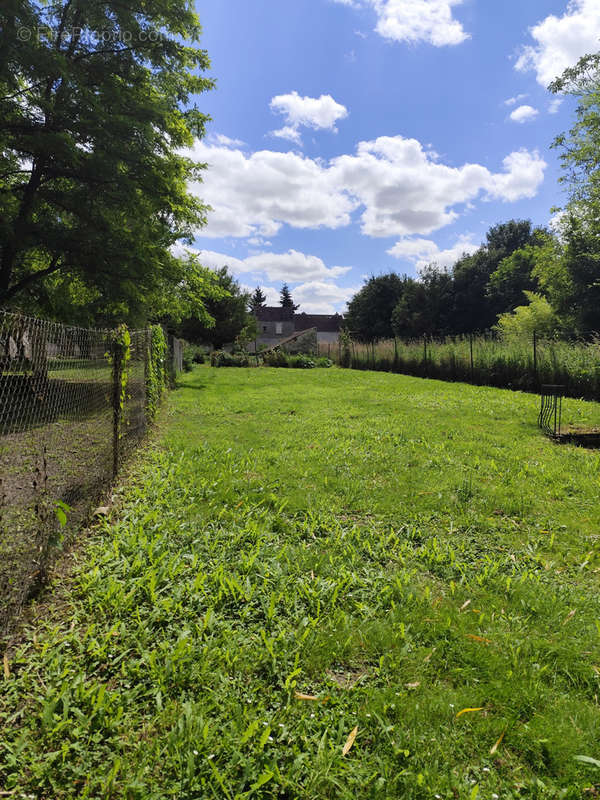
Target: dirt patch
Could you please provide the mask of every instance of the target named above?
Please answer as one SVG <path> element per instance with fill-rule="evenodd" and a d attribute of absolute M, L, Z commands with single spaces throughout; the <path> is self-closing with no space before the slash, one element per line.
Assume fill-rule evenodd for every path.
<path fill-rule="evenodd" d="M 359 669 L 345 669 L 341 667 L 334 670 L 327 670 L 326 673 L 327 677 L 340 688 L 346 690 L 351 690 L 358 684 L 364 681 L 368 676 L 368 672 L 365 668 Z"/>

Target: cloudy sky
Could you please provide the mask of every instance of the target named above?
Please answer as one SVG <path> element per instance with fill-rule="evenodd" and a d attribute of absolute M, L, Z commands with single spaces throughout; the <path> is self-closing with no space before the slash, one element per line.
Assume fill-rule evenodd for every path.
<path fill-rule="evenodd" d="M 580 56 L 600 49 L 600 0 L 275 0 L 196 0 L 218 89 L 200 98 L 200 107 L 212 116 L 207 137 L 194 148 L 195 158 L 209 165 L 203 184 L 192 187 L 213 209 L 195 244 L 207 266 L 228 265 L 245 287 L 260 284 L 274 303 L 285 280 L 305 312 L 324 313 L 342 310 L 366 276 L 392 270 L 413 275 L 428 262 L 448 265 L 481 243 L 490 225 L 512 218 L 531 218 L 537 225 L 549 222 L 551 207 L 562 203 L 557 153 L 549 148 L 554 137 L 572 123 L 574 102 L 548 93 L 547 84 Z"/>

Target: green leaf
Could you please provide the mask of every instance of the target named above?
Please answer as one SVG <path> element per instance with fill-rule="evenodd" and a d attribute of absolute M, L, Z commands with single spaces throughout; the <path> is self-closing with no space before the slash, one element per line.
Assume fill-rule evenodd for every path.
<path fill-rule="evenodd" d="M 574 756 L 574 760 L 583 763 L 593 766 L 600 769 L 600 761 L 591 757 L 583 755 Z"/>

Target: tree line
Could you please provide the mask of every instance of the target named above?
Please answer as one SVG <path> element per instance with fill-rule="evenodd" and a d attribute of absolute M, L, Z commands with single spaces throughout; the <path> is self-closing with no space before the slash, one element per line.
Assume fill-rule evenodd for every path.
<path fill-rule="evenodd" d="M 528 335 L 535 331 L 546 336 L 561 335 L 589 338 L 600 332 L 600 53 L 584 57 L 549 86 L 554 93 L 575 95 L 578 99 L 575 123 L 570 131 L 557 137 L 552 146 L 559 150 L 563 169 L 561 181 L 567 191 L 568 200 L 564 208 L 557 209 L 552 228 L 534 227 L 529 220 L 512 220 L 493 226 L 487 233 L 485 242 L 472 254 L 465 254 L 449 269 L 442 269 L 434 263 L 423 269 L 418 279 L 394 273 L 372 276 L 349 303 L 346 324 L 350 332 L 360 341 L 369 342 L 397 337 L 406 338 L 480 333 L 495 328 L 504 336 Z"/>

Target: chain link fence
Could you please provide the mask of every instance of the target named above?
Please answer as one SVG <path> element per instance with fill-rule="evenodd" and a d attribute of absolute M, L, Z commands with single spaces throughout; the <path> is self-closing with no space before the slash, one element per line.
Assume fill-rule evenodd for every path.
<path fill-rule="evenodd" d="M 119 467 L 141 441 L 147 429 L 150 414 L 148 408 L 149 376 L 158 374 L 162 386 L 179 371 L 182 343 L 173 339 L 158 365 L 151 369 L 152 337 L 150 330 L 128 332 L 127 359 L 118 356 L 113 332 L 76 328 L 0 311 L 0 634 L 4 633 L 27 601 L 44 583 L 50 563 L 69 543 L 115 475 Z"/>

